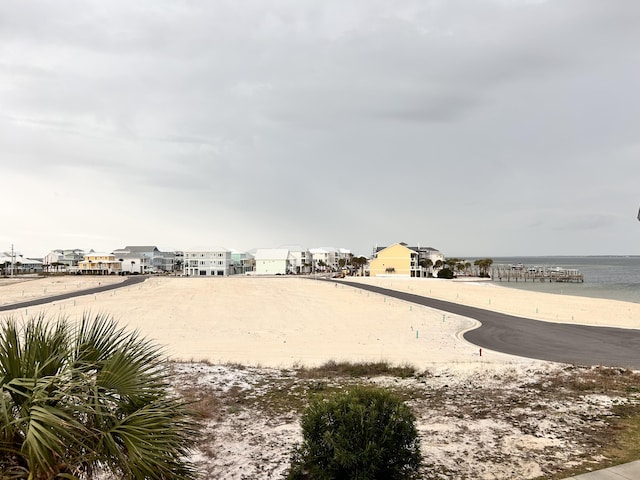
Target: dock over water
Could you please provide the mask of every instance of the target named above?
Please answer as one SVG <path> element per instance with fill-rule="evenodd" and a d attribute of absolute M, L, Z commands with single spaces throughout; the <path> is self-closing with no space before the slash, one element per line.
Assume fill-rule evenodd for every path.
<path fill-rule="evenodd" d="M 497 265 L 491 268 L 491 278 L 495 281 L 517 282 L 521 281 L 525 282 L 529 281 L 533 282 L 537 281 L 542 282 L 584 283 L 584 279 L 583 275 L 578 269 L 570 269 L 559 267 L 528 267 L 519 263 L 518 265 Z"/>

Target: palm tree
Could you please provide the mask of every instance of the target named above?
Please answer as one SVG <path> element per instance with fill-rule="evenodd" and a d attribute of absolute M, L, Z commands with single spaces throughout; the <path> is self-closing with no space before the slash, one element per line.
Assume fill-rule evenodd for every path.
<path fill-rule="evenodd" d="M 183 480 L 195 478 L 195 469 L 185 458 L 189 453 L 197 433 L 188 408 L 168 390 L 168 366 L 160 349 L 139 336 L 138 332 L 128 333 L 118 328 L 115 320 L 101 313 L 92 319 L 86 313 L 78 325 L 61 318 L 50 323 L 42 315 L 19 323 L 12 317 L 0 324 L 0 470 L 2 478 L 37 480 L 67 479 L 72 480 L 87 480 L 109 474 L 114 477 L 141 480 Z"/>
<path fill-rule="evenodd" d="M 421 265 L 425 270 L 429 276 L 432 276 L 432 272 L 433 262 L 430 258 L 426 258 L 428 259 L 424 259 L 421 263 Z"/>
<path fill-rule="evenodd" d="M 360 275 L 364 277 L 364 268 L 365 266 L 368 262 L 367 258 L 363 256 L 357 257 L 356 258 L 355 256 L 351 258 L 351 264 L 356 270 L 360 270 Z"/>
<path fill-rule="evenodd" d="M 183 263 L 183 261 L 178 259 L 178 260 L 175 261 L 174 271 L 182 271 Z"/>
<path fill-rule="evenodd" d="M 456 266 L 460 261 L 460 259 L 453 257 L 451 258 L 447 258 L 444 260 L 444 264 L 449 266 L 450 269 L 455 272 L 456 268 Z"/>
<path fill-rule="evenodd" d="M 484 258 L 486 259 L 479 259 L 474 261 L 474 265 L 478 267 L 480 271 L 480 276 L 483 277 L 489 277 L 488 270 L 491 266 L 493 264 L 493 260 L 489 258 Z"/>

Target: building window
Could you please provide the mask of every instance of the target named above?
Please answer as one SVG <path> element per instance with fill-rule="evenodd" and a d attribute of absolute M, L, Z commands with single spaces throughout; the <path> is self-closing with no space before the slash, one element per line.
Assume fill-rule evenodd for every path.
<path fill-rule="evenodd" d="M 200 276 L 206 276 L 206 270 L 200 270 L 199 273 Z"/>

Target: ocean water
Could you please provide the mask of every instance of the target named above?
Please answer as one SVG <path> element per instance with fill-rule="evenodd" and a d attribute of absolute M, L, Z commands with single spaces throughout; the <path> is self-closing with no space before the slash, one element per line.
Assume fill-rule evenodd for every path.
<path fill-rule="evenodd" d="M 584 276 L 584 283 L 526 282 L 520 282 L 495 281 L 496 285 L 512 288 L 550 293 L 589 297 L 603 298 L 640 303 L 640 256 L 588 256 L 576 257 L 566 256 L 534 257 L 492 257 L 495 266 L 500 265 L 524 264 L 526 268 L 536 266 L 547 267 L 559 267 L 579 270 Z"/>

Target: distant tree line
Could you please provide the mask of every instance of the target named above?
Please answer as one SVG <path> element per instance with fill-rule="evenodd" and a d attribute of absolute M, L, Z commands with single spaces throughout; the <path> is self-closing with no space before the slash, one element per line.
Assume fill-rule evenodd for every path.
<path fill-rule="evenodd" d="M 493 260 L 489 258 L 482 259 L 478 259 L 473 262 L 474 269 L 473 270 L 471 262 L 461 259 L 453 257 L 447 258 L 444 261 L 438 260 L 432 265 L 438 272 L 437 277 L 449 279 L 454 278 L 458 275 L 463 275 L 476 276 L 484 278 L 490 277 L 489 273 L 489 269 L 493 263 Z"/>

